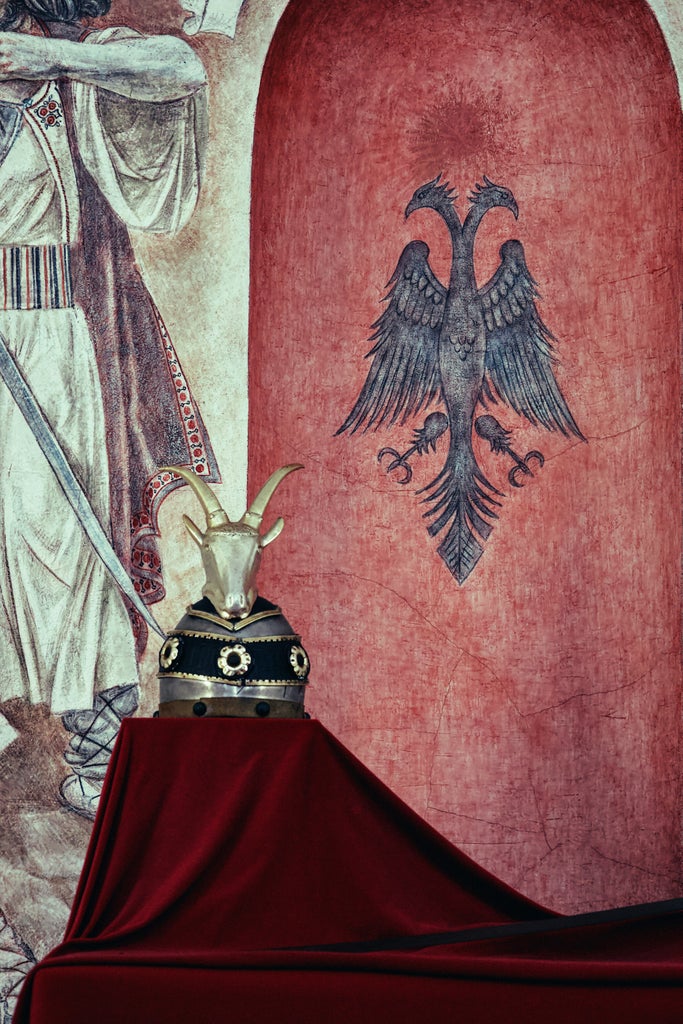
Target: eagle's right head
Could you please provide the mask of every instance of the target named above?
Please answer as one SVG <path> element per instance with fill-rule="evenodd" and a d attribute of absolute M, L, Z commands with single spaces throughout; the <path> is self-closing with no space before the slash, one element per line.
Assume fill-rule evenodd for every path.
<path fill-rule="evenodd" d="M 452 211 L 453 203 L 457 197 L 454 190 L 449 188 L 448 181 L 441 183 L 442 174 L 440 173 L 436 178 L 419 187 L 414 193 L 405 211 L 405 217 L 407 218 L 418 209 L 427 208 L 433 209 L 445 217 Z"/>
<path fill-rule="evenodd" d="M 474 189 L 468 198 L 473 207 L 477 207 L 483 215 L 486 211 L 498 207 L 509 209 L 517 220 L 519 213 L 517 203 L 511 190 L 504 186 L 497 185 L 484 175 L 482 184 L 476 184 Z"/>

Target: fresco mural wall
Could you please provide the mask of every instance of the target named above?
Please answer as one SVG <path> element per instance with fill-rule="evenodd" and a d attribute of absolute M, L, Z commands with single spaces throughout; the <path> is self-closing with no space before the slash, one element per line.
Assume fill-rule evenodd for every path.
<path fill-rule="evenodd" d="M 213 446 L 223 483 L 217 491 L 230 514 L 243 512 L 247 491 L 247 426 L 252 491 L 275 466 L 300 459 L 307 467 L 277 492 L 287 529 L 264 560 L 263 591 L 281 602 L 314 658 L 309 709 L 417 810 L 479 861 L 525 892 L 563 911 L 679 894 L 679 698 L 678 569 L 680 557 L 678 305 L 680 107 L 662 35 L 644 3 L 587 3 L 565 15 L 564 4 L 406 2 L 338 5 L 279 0 L 245 0 L 233 40 L 212 31 L 188 37 L 210 80 L 207 161 L 196 210 L 179 236 L 132 231 L 136 261 L 159 309 Z M 518 209 L 495 205 L 482 216 L 473 251 L 477 287 L 498 271 L 502 242 L 518 238 L 534 287 L 516 266 L 511 298 L 496 307 L 504 322 L 524 288 L 553 339 L 527 317 L 517 368 L 537 383 L 530 391 L 505 382 L 502 365 L 473 417 L 492 416 L 504 431 L 495 453 L 483 423 L 470 436 L 484 482 L 480 529 L 471 531 L 482 552 L 468 572 L 437 553 L 454 519 L 430 537 L 420 494 L 451 460 L 452 479 L 467 479 L 450 432 L 466 404 L 457 360 L 450 376 L 432 361 L 435 401 L 390 428 L 338 432 L 355 407 L 373 360 L 365 357 L 388 283 L 405 247 L 423 239 L 429 246 L 429 272 L 447 288 L 452 246 L 444 217 L 424 208 L 403 219 L 413 192 L 441 172 L 459 196 L 452 209 L 462 222 L 484 177 L 510 190 Z M 0 753 L 0 1022 L 8 1021 L 21 977 L 62 935 L 92 823 L 59 802 L 68 733 L 45 704 L 14 698 L 0 708 L 19 738 Z M 182 528 L 181 514 L 198 515 L 192 496 L 179 490 L 158 511 L 166 596 L 153 610 L 163 628 L 173 627 L 202 585 L 196 550 Z M 102 23 L 179 36 L 191 2 L 117 0 Z M 157 704 L 155 637 L 140 660 L 139 714 L 150 715 Z M 683 20 L 675 0 L 658 0 L 655 10 L 676 60 L 683 51 Z M 252 140 L 261 70 L 273 37 L 258 115 L 252 184 Z M 538 361 L 528 362 L 534 324 L 541 337 Z M 231 16 L 218 0 L 214 27 L 224 30 Z M 459 302 L 472 303 L 456 274 Z M 558 362 L 543 356 L 542 343 L 551 344 Z M 466 338 L 480 352 L 481 331 Z M 247 368 L 248 317 L 253 351 Z"/>
<path fill-rule="evenodd" d="M 580 910 L 680 894 L 680 485 L 681 119 L 675 74 L 658 24 L 646 4 L 627 2 L 383 2 L 334 6 L 314 0 L 293 0 L 279 24 L 262 79 L 254 145 L 250 343 L 250 466 L 254 486 L 275 463 L 302 462 L 307 469 L 280 490 L 288 528 L 265 567 L 264 593 L 287 600 L 288 615 L 304 637 L 313 663 L 310 709 L 418 811 L 475 859 L 527 894 L 562 911 Z"/>
<path fill-rule="evenodd" d="M 225 472 L 235 480 L 230 452 L 244 449 L 245 395 L 241 415 L 231 397 L 245 386 L 239 360 L 247 339 L 236 314 L 222 316 L 226 277 L 234 276 L 231 259 L 219 260 L 222 209 L 228 224 L 236 206 L 227 199 L 235 185 L 225 157 L 236 146 L 245 109 L 235 110 L 228 135 L 221 105 L 239 93 L 225 71 L 231 40 L 224 34 L 192 35 L 192 45 L 208 76 L 208 101 L 219 113 L 207 129 L 200 83 L 171 96 L 155 95 L 127 122 L 126 97 L 114 91 L 100 94 L 96 104 L 81 86 L 52 85 L 46 94 L 31 49 L 50 28 L 31 22 L 13 27 L 8 46 L 25 45 L 32 86 L 36 98 L 13 108 L 13 83 L 0 83 L 3 123 L 17 130 L 4 133 L 2 214 L 4 285 L 2 333 L 12 359 L 19 364 L 102 523 L 126 569 L 137 575 L 142 600 L 164 596 L 151 577 L 162 567 L 151 546 L 161 490 L 156 468 L 166 460 L 190 464 L 185 456 L 162 459 L 138 417 L 151 407 L 164 443 L 171 441 L 178 411 L 186 424 L 187 455 L 201 459 L 209 428 L 202 425 L 200 409 L 210 406 Z M 109 746 L 121 714 L 150 714 L 157 702 L 155 672 L 159 641 L 147 644 L 101 571 L 15 404 L 3 382 L 2 532 L 3 672 L 0 690 L 0 1020 L 9 1019 L 19 983 L 29 966 L 59 940 L 65 924 L 90 831 Z M 107 16 L 89 24 L 97 41 L 135 40 L 130 30 L 181 41 L 186 12 L 181 4 L 167 1 L 145 4 L 115 3 Z M 124 460 L 145 447 L 154 464 L 141 491 L 152 503 L 134 510 L 132 479 Z M 116 166 L 139 187 L 156 191 L 157 214 L 148 219 L 137 199 L 118 191 Z M 222 354 L 227 344 L 233 355 L 216 391 L 208 370 L 211 348 Z M 89 368 L 86 326 L 94 343 L 112 330 L 129 334 L 122 347 L 111 336 Z M 165 191 L 164 179 L 182 152 L 186 184 Z M 97 624 L 98 608 L 117 607 L 118 636 Z M 215 14 L 211 28 L 227 31 L 226 5 L 201 5 L 201 14 Z M 143 544 L 129 562 L 119 539 L 137 534 Z M 201 67 L 184 42 L 175 50 L 188 69 Z M 230 254 L 246 268 L 248 231 Z M 185 191 L 188 216 L 167 218 Z M 160 320 L 146 299 L 137 270 L 155 298 Z M 131 135 L 149 119 L 134 152 Z M 165 574 L 172 592 L 183 570 Z M 117 421 L 131 433 L 123 447 Z M 134 255 L 121 222 L 132 228 Z M 102 284 L 110 295 L 90 302 Z M 114 491 L 106 496 L 107 468 Z M 209 284 L 198 302 L 199 281 Z M 118 143 L 109 149 L 113 124 Z M 244 490 L 244 472 L 233 493 Z M 140 687 L 136 683 L 136 636 Z M 124 484 L 116 497 L 118 473 Z"/>

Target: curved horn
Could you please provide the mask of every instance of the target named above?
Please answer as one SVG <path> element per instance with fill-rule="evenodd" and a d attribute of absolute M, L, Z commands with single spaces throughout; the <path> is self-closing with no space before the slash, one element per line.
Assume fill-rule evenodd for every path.
<path fill-rule="evenodd" d="M 275 471 L 265 483 L 243 516 L 241 522 L 250 527 L 258 529 L 262 521 L 267 505 L 278 486 L 289 473 L 304 468 L 302 464 L 290 464 Z"/>
<path fill-rule="evenodd" d="M 173 466 L 160 467 L 160 471 L 173 472 L 184 479 L 197 497 L 205 513 L 208 528 L 224 526 L 230 524 L 230 519 L 224 511 L 210 487 L 204 481 L 191 471 L 184 467 Z"/>

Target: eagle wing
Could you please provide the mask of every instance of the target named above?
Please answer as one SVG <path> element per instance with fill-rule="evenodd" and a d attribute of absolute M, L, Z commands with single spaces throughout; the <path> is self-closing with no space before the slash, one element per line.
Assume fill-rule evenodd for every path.
<path fill-rule="evenodd" d="M 522 243 L 516 239 L 504 243 L 500 250 L 501 264 L 491 280 L 478 291 L 479 304 L 487 330 L 486 370 L 493 389 L 500 398 L 535 425 L 539 424 L 549 430 L 558 430 L 566 436 L 573 435 L 584 438 L 571 413 L 554 375 L 553 367 L 557 362 L 551 343 L 556 340 L 539 315 L 535 300 L 539 297 L 535 282 L 527 267 Z M 486 379 L 482 391 L 483 397 L 496 401 Z"/>
<path fill-rule="evenodd" d="M 371 327 L 374 332 L 369 340 L 376 343 L 365 358 L 373 357 L 367 377 L 353 409 L 337 432 L 376 429 L 383 424 L 404 423 L 441 394 L 441 384 L 437 356 L 439 335 L 447 293 L 428 265 L 429 248 L 423 241 L 413 241 L 405 247 L 387 287 L 386 301 L 389 305 Z"/>

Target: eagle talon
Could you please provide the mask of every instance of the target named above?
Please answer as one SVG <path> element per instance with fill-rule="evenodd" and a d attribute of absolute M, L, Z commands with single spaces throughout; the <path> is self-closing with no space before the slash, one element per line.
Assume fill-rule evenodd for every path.
<path fill-rule="evenodd" d="M 396 468 L 401 467 L 405 472 L 404 478 L 397 481 L 399 484 L 408 484 L 412 478 L 412 469 L 406 460 L 416 451 L 417 446 L 414 445 L 402 455 L 394 449 L 387 447 L 379 451 L 377 458 L 381 465 L 383 458 L 387 455 L 391 455 L 393 460 L 386 468 L 386 473 L 390 473 Z"/>
<path fill-rule="evenodd" d="M 524 484 L 523 481 L 518 482 L 517 475 L 521 473 L 525 475 L 533 476 L 533 474 L 527 466 L 523 464 L 519 464 L 511 469 L 508 474 L 508 479 L 511 485 L 517 488 L 521 488 Z"/>
<path fill-rule="evenodd" d="M 528 452 L 523 459 L 518 457 L 511 449 L 507 449 L 507 453 L 516 460 L 518 464 L 509 471 L 508 478 L 512 486 L 519 488 L 523 486 L 523 482 L 517 482 L 517 474 L 521 473 L 532 477 L 535 476 L 529 466 L 529 461 L 534 458 L 538 463 L 538 469 L 542 468 L 544 464 L 544 456 L 539 452 L 535 450 Z"/>
<path fill-rule="evenodd" d="M 538 463 L 538 467 L 539 469 L 543 468 L 545 460 L 543 454 L 536 450 L 532 450 L 525 455 L 523 462 L 528 466 L 530 460 L 535 459 Z"/>
<path fill-rule="evenodd" d="M 412 478 L 412 468 L 407 462 L 416 451 L 419 456 L 427 452 L 430 448 L 434 451 L 438 439 L 445 431 L 448 426 L 448 418 L 443 412 L 435 412 L 426 417 L 422 428 L 414 430 L 414 444 L 402 455 L 394 449 L 389 447 L 382 448 L 376 457 L 380 463 L 387 454 L 392 456 L 393 460 L 386 468 L 387 473 L 391 473 L 394 469 L 401 467 L 405 472 L 404 478 L 396 481 L 403 485 L 409 483 Z"/>
<path fill-rule="evenodd" d="M 487 415 L 478 418 L 475 422 L 475 429 L 477 434 L 489 442 L 492 452 L 500 454 L 506 454 L 515 461 L 516 465 L 508 472 L 508 479 L 511 485 L 517 488 L 525 485 L 517 479 L 520 473 L 526 476 L 535 476 L 529 465 L 532 460 L 537 461 L 539 469 L 543 467 L 545 459 L 542 453 L 536 450 L 531 450 L 522 458 L 510 447 L 509 440 L 512 432 L 503 427 L 493 416 Z"/>

